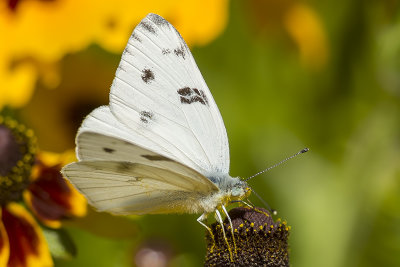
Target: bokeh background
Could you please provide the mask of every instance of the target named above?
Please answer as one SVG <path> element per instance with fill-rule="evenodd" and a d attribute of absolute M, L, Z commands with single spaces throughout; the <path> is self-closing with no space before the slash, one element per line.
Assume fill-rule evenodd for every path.
<path fill-rule="evenodd" d="M 8 0 L 0 2 L 0 107 L 18 118 L 35 130 L 41 150 L 62 153 L 74 148 L 74 136 L 81 121 L 93 108 L 108 103 L 108 92 L 123 49 L 135 25 L 149 12 L 158 13 L 174 24 L 188 43 L 223 116 L 229 137 L 231 153 L 231 176 L 247 177 L 308 146 L 311 151 L 251 181 L 252 186 L 292 227 L 290 241 L 292 266 L 400 266 L 400 17 L 399 0 L 364 1 L 360 0 L 348 1 L 253 0 L 241 1 L 215 0 L 174 1 Z M 197 215 L 177 215 L 117 217 L 89 210 L 87 217 L 65 222 L 63 228 L 71 237 L 76 247 L 76 256 L 54 258 L 55 266 L 168 266 L 164 265 L 143 265 L 149 257 L 172 266 L 202 266 L 205 253 L 204 229 L 196 221 Z M 48 241 L 51 251 L 58 244 Z M 256 198 L 251 197 L 254 204 L 262 205 Z"/>

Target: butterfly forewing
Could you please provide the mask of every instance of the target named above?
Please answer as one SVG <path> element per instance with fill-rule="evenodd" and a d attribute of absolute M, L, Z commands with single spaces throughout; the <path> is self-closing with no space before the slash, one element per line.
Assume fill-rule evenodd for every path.
<path fill-rule="evenodd" d="M 158 15 L 149 14 L 135 29 L 124 52 L 111 88 L 110 97 L 110 108 L 113 115 L 128 129 L 131 136 L 131 141 L 159 154 L 167 156 L 188 166 L 206 175 L 213 173 L 229 173 L 229 150 L 227 136 L 222 118 L 211 94 L 185 42 L 172 25 Z"/>

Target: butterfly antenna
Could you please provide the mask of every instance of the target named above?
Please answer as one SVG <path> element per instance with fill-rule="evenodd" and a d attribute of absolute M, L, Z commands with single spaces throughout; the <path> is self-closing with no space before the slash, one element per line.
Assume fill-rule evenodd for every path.
<path fill-rule="evenodd" d="M 246 179 L 245 180 L 246 182 L 251 179 L 255 177 L 272 169 L 278 166 L 295 157 L 301 154 L 309 151 L 309 149 L 307 148 L 305 148 L 295 154 L 273 165 L 268 168 L 253 175 Z"/>

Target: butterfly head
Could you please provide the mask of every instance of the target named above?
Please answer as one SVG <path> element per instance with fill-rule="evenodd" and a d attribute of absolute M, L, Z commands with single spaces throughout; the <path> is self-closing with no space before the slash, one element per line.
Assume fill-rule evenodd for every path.
<path fill-rule="evenodd" d="M 228 202 L 237 200 L 241 200 L 248 197 L 251 191 L 251 190 L 246 181 L 243 180 L 238 177 L 232 177 L 227 174 L 228 175 L 211 175 L 207 176 L 220 190 L 224 199 Z"/>
<path fill-rule="evenodd" d="M 251 190 L 247 183 L 245 181 L 238 179 L 237 180 L 233 185 L 231 189 L 231 194 L 232 198 L 239 199 L 241 199 L 240 200 L 248 197 L 251 192 Z"/>

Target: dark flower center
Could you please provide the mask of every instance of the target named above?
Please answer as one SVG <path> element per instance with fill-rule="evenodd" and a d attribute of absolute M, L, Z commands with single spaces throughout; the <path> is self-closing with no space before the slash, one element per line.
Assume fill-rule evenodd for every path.
<path fill-rule="evenodd" d="M 260 208 L 253 208 L 255 209 L 241 207 L 232 209 L 229 213 L 234 231 L 234 236 L 235 244 L 233 242 L 229 221 L 225 220 L 224 225 L 224 229 L 230 247 L 228 247 L 222 231 L 221 226 L 217 223 L 211 224 L 211 231 L 213 232 L 214 238 L 206 231 L 206 239 L 208 248 L 204 266 L 264 266 L 285 267 L 289 266 L 288 242 L 289 228 L 286 223 L 279 220 L 274 221 L 267 210 Z M 237 253 L 232 252 L 232 258 L 229 250 L 233 251 L 233 249 L 236 243 Z"/>
<path fill-rule="evenodd" d="M 34 162 L 34 157 L 36 150 L 36 139 L 32 130 L 26 128 L 25 126 L 10 118 L 4 117 L 0 115 L 0 205 L 6 204 L 7 202 L 19 200 L 25 188 L 29 185 L 30 181 L 31 168 Z"/>

